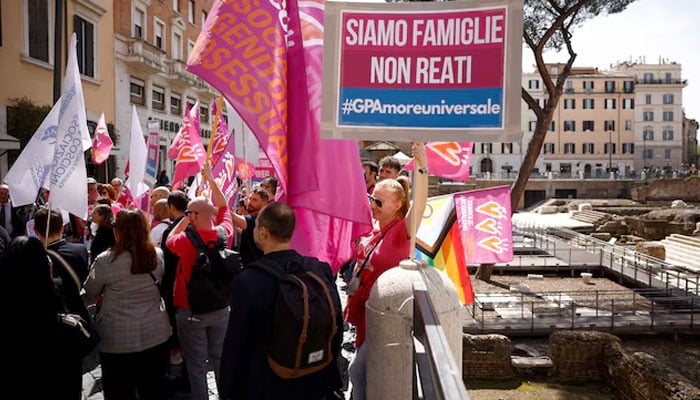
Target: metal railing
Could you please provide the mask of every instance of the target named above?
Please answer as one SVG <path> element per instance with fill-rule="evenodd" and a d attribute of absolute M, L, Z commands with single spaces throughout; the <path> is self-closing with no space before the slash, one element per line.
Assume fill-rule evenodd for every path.
<path fill-rule="evenodd" d="M 450 348 L 443 330 L 424 283 L 415 281 L 413 290 L 414 296 L 413 341 L 414 345 L 413 358 L 413 399 L 440 400 L 444 399 L 455 400 L 469 400 L 465 385 Z"/>
<path fill-rule="evenodd" d="M 513 228 L 521 234 L 530 236 L 534 240 L 535 246 L 547 251 L 561 247 L 562 241 L 575 248 L 582 249 L 589 253 L 598 255 L 602 267 L 607 270 L 651 288 L 675 289 L 682 292 L 681 295 L 700 295 L 700 274 L 695 273 L 664 261 L 638 252 L 633 249 L 603 241 L 568 229 L 537 226 L 518 226 Z"/>

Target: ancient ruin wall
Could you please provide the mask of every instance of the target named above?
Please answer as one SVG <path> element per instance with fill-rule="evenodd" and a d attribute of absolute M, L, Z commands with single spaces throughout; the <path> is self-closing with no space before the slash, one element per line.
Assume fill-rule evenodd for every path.
<path fill-rule="evenodd" d="M 511 363 L 511 344 L 510 339 L 502 335 L 475 335 L 463 334 L 463 378 L 465 382 L 471 379 L 510 379 L 514 376 Z"/>

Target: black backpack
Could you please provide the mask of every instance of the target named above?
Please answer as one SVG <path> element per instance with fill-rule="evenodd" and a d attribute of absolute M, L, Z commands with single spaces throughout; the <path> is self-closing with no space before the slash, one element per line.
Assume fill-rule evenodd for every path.
<path fill-rule="evenodd" d="M 227 248 L 227 239 L 223 227 L 217 227 L 218 237 L 216 242 L 211 241 L 205 244 L 200 236 L 195 230 L 188 227 L 185 231 L 188 237 L 198 252 L 197 259 L 193 267 L 191 276 L 187 286 L 187 298 L 191 311 L 196 314 L 201 314 L 223 309 L 229 305 L 229 298 L 233 279 L 240 271 L 242 267 L 240 254 Z"/>
<path fill-rule="evenodd" d="M 249 264 L 247 268 L 259 268 L 276 278 L 277 290 L 272 319 L 272 331 L 265 344 L 269 367 L 280 377 L 284 379 L 297 378 L 320 371 L 333 361 L 333 340 L 338 331 L 337 319 L 339 312 L 336 307 L 337 292 L 332 291 L 321 270 L 321 264 L 318 259 L 311 257 L 303 257 L 303 262 L 293 261 L 289 263 L 286 274 L 275 263 L 262 259 Z"/>

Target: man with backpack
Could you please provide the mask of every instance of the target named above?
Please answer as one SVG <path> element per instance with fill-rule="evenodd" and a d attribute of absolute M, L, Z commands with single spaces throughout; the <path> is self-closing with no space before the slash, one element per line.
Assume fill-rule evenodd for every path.
<path fill-rule="evenodd" d="M 219 386 L 219 367 L 224 337 L 229 316 L 229 304 L 217 304 L 214 309 L 208 308 L 203 311 L 195 311 L 191 305 L 194 299 L 189 296 L 190 285 L 195 269 L 201 265 L 201 252 L 190 239 L 193 230 L 208 247 L 215 247 L 222 250 L 230 246 L 233 230 L 233 226 L 225 197 L 212 175 L 210 165 L 205 165 L 202 171 L 203 178 L 208 180 L 211 188 L 213 204 L 205 197 L 197 197 L 189 202 L 182 218 L 167 236 L 166 246 L 175 255 L 180 257 L 176 272 L 173 303 L 176 308 L 176 319 L 180 344 L 187 368 L 191 392 L 191 400 L 208 400 L 207 367 L 214 370 Z M 206 302 L 207 298 L 195 300 Z M 220 243 L 223 234 L 225 243 Z"/>
<path fill-rule="evenodd" d="M 314 258 L 302 256 L 290 247 L 290 241 L 295 225 L 294 211 L 287 204 L 276 202 L 265 206 L 257 216 L 254 231 L 255 241 L 264 254 L 262 258 L 246 266 L 234 281 L 231 293 L 231 312 L 222 355 L 220 399 L 258 399 L 317 400 L 331 398 L 343 399 L 341 378 L 337 363 L 343 332 L 342 312 L 337 290 L 329 265 Z"/>

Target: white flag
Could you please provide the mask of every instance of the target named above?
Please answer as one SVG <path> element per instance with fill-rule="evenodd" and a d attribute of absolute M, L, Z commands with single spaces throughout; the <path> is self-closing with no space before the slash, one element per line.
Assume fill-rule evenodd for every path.
<path fill-rule="evenodd" d="M 149 190 L 149 186 L 144 181 L 146 169 L 147 157 L 147 149 L 142 130 L 135 107 L 136 106 L 132 105 L 132 120 L 130 137 L 129 158 L 129 176 L 125 184 L 129 189 L 133 198 L 137 199 L 144 193 Z"/>
<path fill-rule="evenodd" d="M 239 158 L 247 161 L 254 165 L 257 165 L 259 160 L 259 145 L 256 137 L 247 126 L 240 116 L 230 104 L 228 101 L 225 101 L 227 109 L 228 123 L 228 128 L 234 131 L 235 149 L 235 156 Z"/>
<path fill-rule="evenodd" d="M 45 187 L 46 178 L 50 172 L 53 159 L 61 100 L 59 100 L 50 111 L 23 150 L 4 178 L 10 189 L 13 205 L 18 206 L 34 203 L 41 187 Z"/>
<path fill-rule="evenodd" d="M 87 195 L 87 174 L 85 164 L 84 151 L 88 150 L 92 145 L 87 126 L 84 100 L 76 52 L 77 38 L 74 32 L 71 40 L 60 105 L 59 119 L 49 185 L 49 198 L 52 208 L 59 208 L 69 212 L 81 218 L 86 219 L 88 210 Z"/>

